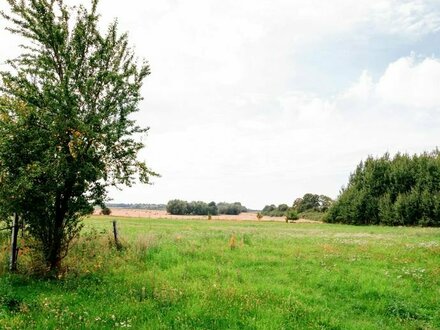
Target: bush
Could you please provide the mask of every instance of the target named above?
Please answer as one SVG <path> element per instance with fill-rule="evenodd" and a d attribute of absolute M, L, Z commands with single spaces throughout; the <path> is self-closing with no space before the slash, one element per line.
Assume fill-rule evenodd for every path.
<path fill-rule="evenodd" d="M 102 208 L 101 213 L 103 215 L 107 215 L 105 216 L 111 215 L 111 209 L 107 207 L 103 207 L 105 208 Z"/>
<path fill-rule="evenodd" d="M 403 225 L 440 226 L 440 152 L 436 149 L 434 152 L 411 156 L 404 154 L 397 154 L 392 160 L 388 154 L 378 158 L 368 157 L 365 162 L 361 162 L 350 176 L 347 187 L 343 188 L 336 202 L 331 206 L 325 219 L 327 222 L 334 223 L 364 224 Z"/>
<path fill-rule="evenodd" d="M 295 220 L 299 219 L 299 217 L 298 213 L 295 209 L 291 208 L 286 211 L 286 220 Z"/>
<path fill-rule="evenodd" d="M 323 221 L 325 218 L 326 214 L 325 212 L 313 211 L 306 211 L 304 212 L 298 213 L 299 218 L 315 221 Z"/>

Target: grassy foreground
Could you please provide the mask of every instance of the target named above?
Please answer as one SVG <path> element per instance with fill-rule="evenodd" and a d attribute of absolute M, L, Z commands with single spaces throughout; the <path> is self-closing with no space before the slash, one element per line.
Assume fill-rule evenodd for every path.
<path fill-rule="evenodd" d="M 58 280 L 41 280 L 25 274 L 8 276 L 3 266 L 0 270 L 0 329 L 105 329 L 122 328 L 145 329 L 434 329 L 440 328 L 440 229 L 418 228 L 357 227 L 340 225 L 186 220 L 167 220 L 120 218 L 118 224 L 125 248 L 118 252 L 112 245 L 110 234 L 112 217 L 93 217 L 86 220 L 86 228 L 65 262 L 68 267 L 64 276 Z M 32 265 L 25 251 L 21 258 L 22 272 Z M 8 253 L 5 241 L 0 254 L 4 264 Z"/>

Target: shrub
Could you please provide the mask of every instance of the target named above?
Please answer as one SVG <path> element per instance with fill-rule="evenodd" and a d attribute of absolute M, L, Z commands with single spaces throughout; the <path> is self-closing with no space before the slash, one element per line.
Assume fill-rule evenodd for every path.
<path fill-rule="evenodd" d="M 107 215 L 105 216 L 111 215 L 111 209 L 107 207 L 103 207 L 101 211 L 102 216 L 103 215 Z"/>
<path fill-rule="evenodd" d="M 323 221 L 324 217 L 325 219 L 326 214 L 325 212 L 313 211 L 304 211 L 306 212 L 298 213 L 299 218 L 315 221 Z"/>
<path fill-rule="evenodd" d="M 286 221 L 289 220 L 295 220 L 299 219 L 298 213 L 295 209 L 291 208 L 287 210 L 286 215 Z"/>

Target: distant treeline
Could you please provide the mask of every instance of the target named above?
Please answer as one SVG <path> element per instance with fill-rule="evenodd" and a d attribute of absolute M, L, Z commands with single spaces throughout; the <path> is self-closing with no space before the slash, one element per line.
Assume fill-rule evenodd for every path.
<path fill-rule="evenodd" d="M 330 208 L 326 218 L 326 222 L 368 225 L 372 224 L 391 225 L 407 225 L 440 226 L 440 153 L 438 149 L 432 152 L 419 155 L 398 154 L 391 159 L 388 153 L 379 158 L 368 157 L 366 161 L 360 163 L 350 177 L 347 187 L 343 188 L 335 204 Z"/>
<path fill-rule="evenodd" d="M 324 195 L 320 195 L 308 193 L 301 198 L 297 198 L 293 203 L 291 207 L 286 204 L 281 204 L 277 206 L 273 204 L 271 205 L 266 205 L 261 212 L 262 215 L 276 217 L 286 216 L 287 214 L 300 213 L 308 211 L 322 212 L 326 212 L 332 204 L 333 200 L 329 197 Z"/>
<path fill-rule="evenodd" d="M 247 212 L 247 207 L 242 206 L 240 202 L 230 203 L 222 202 L 217 204 L 214 202 L 206 203 L 202 201 L 195 201 L 189 202 L 182 200 L 174 199 L 176 200 L 170 200 L 166 206 L 167 212 L 174 215 L 215 215 L 222 214 L 233 215 L 237 215 L 243 212 Z"/>
<path fill-rule="evenodd" d="M 134 209 L 138 209 L 157 210 L 166 210 L 166 205 L 164 204 L 151 204 L 139 203 L 135 204 L 127 203 L 110 203 L 106 205 L 110 208 L 119 208 Z"/>

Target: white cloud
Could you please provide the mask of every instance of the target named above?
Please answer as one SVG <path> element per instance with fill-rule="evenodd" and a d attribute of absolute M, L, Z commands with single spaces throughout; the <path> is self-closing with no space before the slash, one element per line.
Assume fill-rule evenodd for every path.
<path fill-rule="evenodd" d="M 439 110 L 440 102 L 440 61 L 435 58 L 425 58 L 419 63 L 415 56 L 411 56 L 402 58 L 390 64 L 378 83 L 377 88 L 377 93 L 385 100 L 391 103 L 398 105 L 414 107 L 435 107 Z"/>
<path fill-rule="evenodd" d="M 344 99 L 349 99 L 362 100 L 367 101 L 371 94 L 374 88 L 373 79 L 367 70 L 364 70 L 361 75 L 358 82 L 354 84 L 345 92 L 340 97 Z"/>

